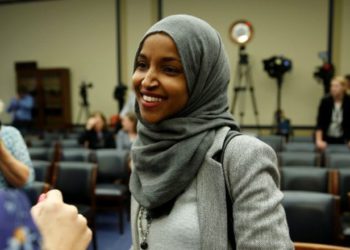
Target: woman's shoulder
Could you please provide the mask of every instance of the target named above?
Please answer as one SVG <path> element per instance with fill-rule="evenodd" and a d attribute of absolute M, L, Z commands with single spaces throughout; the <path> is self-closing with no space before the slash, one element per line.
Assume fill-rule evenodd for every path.
<path fill-rule="evenodd" d="M 227 146 L 226 151 L 233 153 L 238 156 L 243 155 L 250 152 L 263 151 L 272 151 L 274 152 L 272 148 L 267 144 L 261 140 L 254 136 L 245 134 L 240 134 L 242 135 L 237 136 L 230 141 Z"/>
<path fill-rule="evenodd" d="M 19 140 L 17 139 L 22 138 L 22 136 L 18 129 L 12 126 L 10 126 L 4 125 L 6 126 L 2 126 L 0 133 L 2 138 L 4 141 L 9 140 Z"/>
<path fill-rule="evenodd" d="M 228 144 L 225 150 L 224 155 L 224 161 L 230 168 L 232 172 L 240 172 L 245 169 L 242 174 L 249 169 L 249 171 L 259 171 L 259 168 L 264 167 L 267 165 L 272 166 L 277 166 L 277 157 L 275 151 L 267 144 L 254 136 L 242 134 L 242 135 L 234 137 Z"/>

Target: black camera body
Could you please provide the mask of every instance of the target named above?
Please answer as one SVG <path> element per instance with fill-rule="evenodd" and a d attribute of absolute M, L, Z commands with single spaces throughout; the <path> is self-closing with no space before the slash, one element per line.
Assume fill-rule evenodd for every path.
<path fill-rule="evenodd" d="M 291 70 L 292 68 L 292 61 L 282 56 L 274 56 L 270 58 L 263 60 L 264 68 L 264 69 L 268 74 L 270 77 L 275 78 L 282 78 L 283 74 Z"/>
<path fill-rule="evenodd" d="M 80 95 L 83 101 L 83 105 L 86 106 L 88 106 L 87 93 L 87 89 L 94 87 L 92 83 L 88 83 L 82 82 L 82 84 L 80 86 Z"/>

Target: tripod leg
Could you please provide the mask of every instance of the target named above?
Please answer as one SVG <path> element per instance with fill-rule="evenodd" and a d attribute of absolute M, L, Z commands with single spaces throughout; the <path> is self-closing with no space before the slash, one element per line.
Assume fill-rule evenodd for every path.
<path fill-rule="evenodd" d="M 241 81 L 242 77 L 242 69 L 240 64 L 238 64 L 236 70 L 234 82 L 234 95 L 232 100 L 231 113 L 234 114 L 235 114 L 235 109 L 237 101 L 239 96 L 239 92 L 242 91 Z"/>
<path fill-rule="evenodd" d="M 251 75 L 250 68 L 248 68 L 247 71 L 248 86 L 251 96 L 252 104 L 255 117 L 257 127 L 259 128 L 260 127 L 259 123 L 259 119 L 258 114 L 259 116 L 257 105 L 254 89 L 253 83 Z"/>
<path fill-rule="evenodd" d="M 238 64 L 237 67 L 234 82 L 234 88 L 233 86 L 234 93 L 232 101 L 231 112 L 233 114 L 235 113 L 236 105 L 238 97 L 239 92 L 241 89 L 241 78 L 240 67 Z"/>
<path fill-rule="evenodd" d="M 80 107 L 77 118 L 76 123 L 77 124 L 79 124 L 81 118 L 82 112 L 82 106 L 80 106 Z"/>

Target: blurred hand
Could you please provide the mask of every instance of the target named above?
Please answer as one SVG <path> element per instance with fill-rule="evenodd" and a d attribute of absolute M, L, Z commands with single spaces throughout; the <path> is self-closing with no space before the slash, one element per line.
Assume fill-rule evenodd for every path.
<path fill-rule="evenodd" d="M 92 234 L 91 230 L 87 226 L 87 220 L 80 214 L 78 214 L 77 208 L 74 206 L 66 204 L 63 201 L 61 192 L 57 190 L 52 190 L 47 193 L 47 198 L 32 207 L 31 212 L 33 218 L 41 233 L 43 241 L 43 249 L 48 250 L 85 250 L 91 240 Z"/>
<path fill-rule="evenodd" d="M 327 147 L 327 143 L 325 141 L 321 140 L 317 140 L 316 143 L 316 148 L 321 151 L 324 151 Z"/>
<path fill-rule="evenodd" d="M 97 121 L 98 120 L 94 117 L 90 117 L 92 118 L 89 118 L 86 125 L 86 129 L 89 130 L 93 129 Z"/>

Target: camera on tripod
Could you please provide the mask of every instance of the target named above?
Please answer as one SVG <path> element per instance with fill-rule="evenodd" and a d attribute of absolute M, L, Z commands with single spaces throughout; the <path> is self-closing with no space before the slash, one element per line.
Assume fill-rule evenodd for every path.
<path fill-rule="evenodd" d="M 88 106 L 87 93 L 87 89 L 94 87 L 92 83 L 88 83 L 82 82 L 82 84 L 80 86 L 80 97 L 81 97 L 83 101 L 83 105 L 86 106 Z"/>
<path fill-rule="evenodd" d="M 275 78 L 280 78 L 284 75 L 283 74 L 291 70 L 292 66 L 292 61 L 282 56 L 273 56 L 273 57 L 264 60 L 263 59 L 264 69 L 268 74 L 270 77 Z"/>

